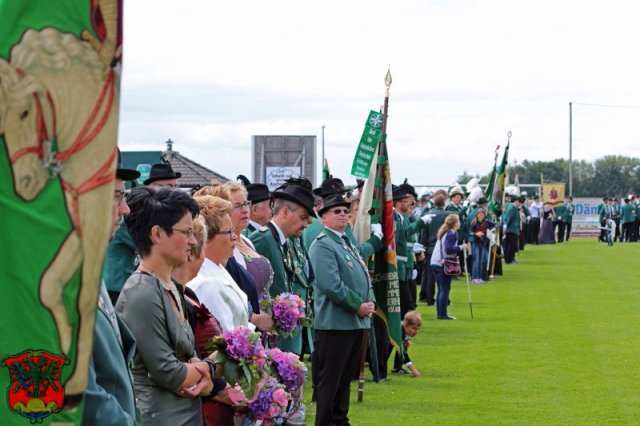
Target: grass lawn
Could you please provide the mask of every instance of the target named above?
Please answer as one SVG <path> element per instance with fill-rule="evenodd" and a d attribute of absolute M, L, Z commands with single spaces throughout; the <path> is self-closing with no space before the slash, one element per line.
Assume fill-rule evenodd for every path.
<path fill-rule="evenodd" d="M 498 424 L 582 425 L 587 424 L 640 424 L 640 274 L 637 269 L 640 257 L 640 243 L 616 244 L 613 248 L 589 238 L 556 245 L 528 246 L 518 256 L 518 264 L 502 266 L 505 274 L 485 285 L 471 285 L 474 319 L 470 318 L 465 279 L 453 281 L 450 311 L 459 321 L 436 321 L 434 308 L 421 303 L 419 310 L 423 316 L 423 327 L 410 348 L 411 359 L 422 374 L 419 378 L 391 375 L 389 381 L 379 384 L 366 382 L 363 404 L 356 403 L 356 382 L 352 383 L 350 420 L 353 425 L 402 425 L 451 424 L 455 425 Z M 315 405 L 310 403 L 310 382 L 307 386 L 307 424 L 314 423 Z"/>

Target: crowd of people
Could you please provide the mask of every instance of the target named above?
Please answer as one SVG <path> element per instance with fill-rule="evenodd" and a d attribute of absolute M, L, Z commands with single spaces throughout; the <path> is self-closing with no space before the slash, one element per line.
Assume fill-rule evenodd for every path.
<path fill-rule="evenodd" d="M 604 197 L 601 204 L 598 207 L 598 213 L 601 231 L 598 240 L 607 243 L 611 246 L 616 242 L 638 242 L 638 238 L 640 229 L 640 199 L 634 195 L 630 194 L 622 198 L 622 203 L 618 197 Z"/>
<path fill-rule="evenodd" d="M 338 178 L 329 177 L 315 190 L 306 179 L 290 179 L 274 191 L 239 175 L 239 181 L 201 187 L 189 193 L 177 187 L 178 174 L 165 163 L 153 165 L 145 184 L 125 192 L 125 182 L 137 180 L 139 172 L 117 168 L 112 213 L 112 237 L 108 248 L 99 302 L 93 355 L 85 403 L 84 420 L 85 424 L 216 425 L 242 424 L 247 401 L 236 383 L 228 383 L 219 372 L 208 339 L 242 326 L 260 332 L 265 346 L 309 357 L 317 425 L 349 425 L 349 384 L 358 374 L 363 346 L 367 348 L 369 367 L 376 383 L 385 382 L 392 350 L 384 322 L 376 313 L 376 302 L 366 261 L 383 246 L 384 236 L 381 224 L 372 223 L 367 240 L 359 241 L 353 236 L 363 182 L 350 189 Z M 488 199 L 463 191 L 460 186 L 434 192 L 424 189 L 420 194 L 407 182 L 393 187 L 394 227 L 401 313 L 402 353 L 396 350 L 392 373 L 421 376 L 408 354 L 411 339 L 419 333 L 423 320 L 416 310 L 420 301 L 436 307 L 436 320 L 456 320 L 448 311 L 451 281 L 458 278 L 454 267 L 459 264 L 476 285 L 485 283 L 492 274 L 502 274 L 502 262 L 512 265 L 525 245 L 569 241 L 574 204 L 569 196 L 561 206 L 546 208 L 536 195 L 528 200 L 525 194 L 509 194 L 499 221 L 490 213 Z M 264 301 L 287 292 L 302 299 L 313 325 L 286 337 L 276 334 L 272 315 L 264 309 Z M 612 230 L 607 240 L 637 241 L 637 225 L 637 202 L 626 201 L 621 210 L 606 202 L 601 209 L 602 225 L 619 217 L 622 228 L 619 235 Z M 280 421 L 292 425 L 305 423 L 306 406 L 296 403 Z"/>

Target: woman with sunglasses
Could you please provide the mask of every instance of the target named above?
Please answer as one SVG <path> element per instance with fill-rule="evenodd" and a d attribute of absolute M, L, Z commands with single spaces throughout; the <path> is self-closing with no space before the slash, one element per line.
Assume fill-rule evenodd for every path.
<path fill-rule="evenodd" d="M 212 369 L 208 363 L 199 360 L 196 356 L 194 335 L 185 315 L 186 310 L 183 296 L 171 277 L 173 268 L 185 262 L 192 246 L 196 243 L 193 234 L 193 220 L 198 214 L 198 204 L 183 192 L 165 188 L 159 190 L 149 187 L 133 188 L 127 199 L 131 212 L 126 219 L 128 229 L 142 259 L 138 269 L 127 280 L 120 295 L 116 308 L 136 339 L 136 350 L 131 371 L 139 409 L 146 425 L 202 424 L 201 396 L 210 394 L 213 388 Z"/>

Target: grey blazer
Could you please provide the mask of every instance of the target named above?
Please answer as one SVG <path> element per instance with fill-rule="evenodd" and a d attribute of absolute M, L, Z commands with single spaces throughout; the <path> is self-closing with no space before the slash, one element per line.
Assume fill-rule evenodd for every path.
<path fill-rule="evenodd" d="M 181 323 L 172 306 L 168 294 L 156 277 L 136 272 L 126 281 L 115 308 L 132 332 L 136 339 L 136 351 L 134 357 L 134 364 L 131 370 L 139 409 L 145 425 L 202 425 L 201 398 L 183 398 L 174 393 L 185 379 L 187 372 L 186 362 L 192 357 L 196 356 L 194 336 L 188 322 Z"/>

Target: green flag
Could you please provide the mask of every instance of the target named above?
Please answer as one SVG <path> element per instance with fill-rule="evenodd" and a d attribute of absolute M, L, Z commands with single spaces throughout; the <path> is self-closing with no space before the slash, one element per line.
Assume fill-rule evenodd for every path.
<path fill-rule="evenodd" d="M 0 281 L 3 285 L 3 296 L 0 301 L 2 348 L 0 359 L 0 387 L 7 403 L 0 404 L 0 425 L 48 424 L 81 424 L 82 407 L 77 405 L 86 387 L 102 265 L 112 221 L 113 182 L 117 157 L 116 145 L 120 75 L 121 26 L 119 1 L 55 0 L 0 0 L 0 112 L 0 213 L 1 231 Z"/>
<path fill-rule="evenodd" d="M 330 178 L 331 174 L 330 173 L 329 165 L 328 164 L 328 160 L 325 158 L 324 160 L 322 177 L 322 181 L 324 181 Z"/>
<path fill-rule="evenodd" d="M 491 191 L 489 194 L 489 211 L 497 217 L 501 216 L 503 196 L 505 185 L 505 174 L 507 169 L 509 148 L 510 143 L 507 143 L 504 152 L 502 160 L 498 166 L 495 173 L 495 178 L 492 186 L 490 181 Z"/>
<path fill-rule="evenodd" d="M 369 175 L 369 171 L 371 167 L 376 149 L 381 136 L 383 117 L 381 113 L 374 111 L 370 111 L 365 126 L 353 163 L 351 173 L 354 176 L 366 179 Z"/>
<path fill-rule="evenodd" d="M 399 353 L 403 353 L 399 285 L 397 267 L 393 213 L 392 185 L 389 161 L 386 144 L 386 135 L 381 136 L 377 159 L 374 196 L 371 204 L 375 212 L 371 218 L 371 223 L 381 223 L 384 236 L 384 245 L 382 249 L 375 253 L 375 264 L 372 282 L 377 305 L 376 314 L 382 319 L 386 326 L 390 343 Z"/>

